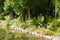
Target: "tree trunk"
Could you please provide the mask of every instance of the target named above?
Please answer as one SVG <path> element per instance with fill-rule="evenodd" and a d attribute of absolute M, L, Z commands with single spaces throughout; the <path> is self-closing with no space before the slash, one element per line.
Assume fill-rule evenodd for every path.
<path fill-rule="evenodd" d="M 47 19 L 46 21 L 46 16 L 44 16 L 44 23 L 42 24 L 46 24 L 47 22 L 46 23 Z"/>
<path fill-rule="evenodd" d="M 26 11 L 25 16 L 25 20 L 27 20 L 28 19 L 28 15 Z"/>
<path fill-rule="evenodd" d="M 30 9 L 28 9 L 28 18 L 30 21 Z"/>
<path fill-rule="evenodd" d="M 23 23 L 23 16 L 21 16 L 21 20 Z"/>
<path fill-rule="evenodd" d="M 58 9 L 56 5 L 55 8 L 55 20 L 57 17 L 57 15 L 59 8 Z"/>
<path fill-rule="evenodd" d="M 13 18 L 13 13 L 15 12 L 11 11 L 10 14 L 10 20 L 14 19 Z"/>

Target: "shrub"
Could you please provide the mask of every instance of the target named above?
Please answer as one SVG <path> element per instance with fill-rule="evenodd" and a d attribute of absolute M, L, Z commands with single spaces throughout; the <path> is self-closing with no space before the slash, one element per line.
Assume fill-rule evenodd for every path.
<path fill-rule="evenodd" d="M 6 24 L 5 24 L 7 29 L 9 29 L 12 24 L 11 24 L 10 20 L 6 20 Z"/>
<path fill-rule="evenodd" d="M 52 23 L 52 26 L 51 24 L 49 29 L 53 31 L 57 31 L 58 28 L 60 28 L 60 20 L 58 18 L 56 21 L 55 19 Z"/>
<path fill-rule="evenodd" d="M 44 16 L 40 15 L 40 17 L 39 15 L 37 19 L 38 23 L 43 23 L 44 21 Z"/>
<path fill-rule="evenodd" d="M 4 20 L 4 16 L 0 15 L 0 20 Z"/>
<path fill-rule="evenodd" d="M 26 20 L 26 24 L 30 24 L 29 25 L 33 24 L 33 20 L 31 18 L 30 20 Z"/>
<path fill-rule="evenodd" d="M 59 29 L 58 27 L 57 32 L 60 33 L 60 28 Z"/>

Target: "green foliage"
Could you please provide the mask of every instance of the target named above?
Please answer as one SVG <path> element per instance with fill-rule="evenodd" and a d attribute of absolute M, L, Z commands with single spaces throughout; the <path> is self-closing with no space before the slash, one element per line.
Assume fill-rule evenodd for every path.
<path fill-rule="evenodd" d="M 0 20 L 3 18 L 0 14 Z"/>
<path fill-rule="evenodd" d="M 52 31 L 48 31 L 44 34 L 47 35 L 54 35 L 54 32 Z"/>
<path fill-rule="evenodd" d="M 43 24 L 46 23 L 46 24 L 52 21 L 51 25 L 51 24 L 49 29 L 53 31 L 59 31 L 59 29 L 58 28 L 60 28 L 60 25 L 59 25 L 60 24 L 60 21 L 58 21 L 57 19 L 55 21 L 54 20 L 52 21 L 52 19 L 54 19 L 55 16 L 57 16 L 58 18 L 60 18 L 60 11 L 59 10 L 60 10 L 60 0 L 0 0 L 0 19 L 4 19 L 4 16 L 6 21 L 6 26 L 9 29 L 9 27 L 14 24 L 15 25 L 15 24 L 20 27 L 20 22 L 24 27 L 23 28 L 25 28 L 25 26 L 32 27 L 31 30 L 35 30 L 35 27 L 37 27 L 38 29 L 45 29 L 43 27 L 41 28 L 41 25 L 40 24 Z M 26 24 L 23 24 L 21 23 L 21 19 L 23 21 L 25 20 L 25 22 L 24 23 L 26 23 Z M 5 17 L 5 13 L 7 16 Z M 12 18 L 13 20 L 10 20 Z M 30 30 L 29 28 L 26 28 Z M 57 7 L 56 9 L 55 7 Z M 59 9 L 58 11 L 57 9 Z M 57 13 L 56 13 L 57 10 Z M 59 14 L 57 15 L 57 14 Z M 56 13 L 56 14 L 55 13 Z M 10 16 L 10 17 L 9 17 Z M 59 16 L 59 17 L 58 16 Z M 13 18 L 14 18 L 14 19 Z M 48 33 L 49 34 L 49 33 Z M 14 40 L 15 40 L 15 39 Z"/>
<path fill-rule="evenodd" d="M 0 13 L 3 12 L 4 0 L 0 0 Z"/>
<path fill-rule="evenodd" d="M 26 20 L 26 23 L 32 25 L 33 24 L 33 20 L 31 18 L 30 20 Z"/>
<path fill-rule="evenodd" d="M 46 23 L 51 22 L 52 22 L 52 17 L 47 15 L 46 16 L 46 22 L 45 20 Z"/>
<path fill-rule="evenodd" d="M 11 24 L 10 20 L 6 20 L 6 28 L 9 29 L 12 24 Z"/>
<path fill-rule="evenodd" d="M 53 10 L 53 8 L 52 9 L 50 9 L 50 6 L 49 5 L 54 6 L 50 3 L 54 1 L 48 1 L 48 0 L 34 0 L 33 2 L 32 0 L 12 0 L 10 1 L 10 0 L 5 0 L 5 3 L 4 3 L 5 5 L 4 5 L 4 9 L 7 10 L 7 12 L 10 11 L 13 9 L 14 12 L 15 12 L 16 14 L 20 15 L 20 14 L 23 14 L 23 13 L 26 14 L 24 11 L 25 8 L 26 10 L 32 9 L 32 10 L 36 11 L 37 13 L 41 13 L 42 12 L 42 14 L 46 14 L 46 12 L 47 12 L 47 14 L 49 14 L 51 10 Z M 42 8 L 40 9 L 40 7 Z M 43 2 L 45 2 L 43 3 Z M 13 8 L 11 9 L 11 8 Z M 45 11 L 47 11 L 45 12 Z M 47 5 L 48 5 L 48 6 Z M 48 8 L 47 8 L 48 7 Z M 37 10 L 38 10 L 38 11 Z M 28 11 L 27 11 L 28 12 Z M 33 12 L 33 11 L 32 12 Z M 33 13 L 32 13 L 33 14 Z M 35 15 L 36 16 L 36 15 Z"/>
<path fill-rule="evenodd" d="M 31 25 L 27 28 L 25 29 L 28 31 L 36 31 L 37 30 L 36 26 L 32 25 Z"/>
<path fill-rule="evenodd" d="M 7 35 L 7 34 L 6 30 L 0 28 L 0 40 L 5 40 L 5 39 Z"/>
<path fill-rule="evenodd" d="M 0 28 L 0 40 L 37 40 L 39 38 L 35 38 L 35 37 L 28 34 L 25 34 L 20 32 L 16 32 L 8 31 L 4 29 Z"/>
<path fill-rule="evenodd" d="M 60 17 L 60 0 L 55 0 L 55 14 L 57 11 L 58 17 L 59 19 Z"/>
<path fill-rule="evenodd" d="M 40 15 L 40 17 L 39 15 L 37 21 L 42 24 L 44 21 L 44 16 Z"/>
<path fill-rule="evenodd" d="M 3 11 L 4 12 L 3 6 L 4 8 L 4 1 L 6 0 L 0 0 L 0 20 L 5 18 L 4 17 L 3 15 L 4 15 Z"/>
<path fill-rule="evenodd" d="M 58 34 L 60 32 L 60 28 L 58 28 L 57 31 Z"/>
<path fill-rule="evenodd" d="M 55 0 L 56 7 L 57 6 L 59 6 L 60 4 L 60 0 Z"/>
<path fill-rule="evenodd" d="M 51 26 L 50 29 L 50 30 L 55 31 L 59 28 L 60 28 L 60 19 L 55 20 L 53 21 Z"/>

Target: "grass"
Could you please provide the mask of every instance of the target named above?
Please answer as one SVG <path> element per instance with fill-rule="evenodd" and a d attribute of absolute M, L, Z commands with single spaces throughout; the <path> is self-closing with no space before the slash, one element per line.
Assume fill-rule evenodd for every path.
<path fill-rule="evenodd" d="M 12 30 L 8 31 L 5 29 L 0 28 L 0 40 L 43 40 L 38 38 L 37 38 L 29 34 L 25 34 L 20 32 L 14 32 L 10 31 Z"/>

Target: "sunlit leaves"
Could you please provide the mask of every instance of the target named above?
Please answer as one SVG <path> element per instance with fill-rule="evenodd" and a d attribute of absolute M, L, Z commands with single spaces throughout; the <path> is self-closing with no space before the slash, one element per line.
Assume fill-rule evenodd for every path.
<path fill-rule="evenodd" d="M 60 4 L 60 0 L 55 0 L 55 3 L 58 7 Z"/>

